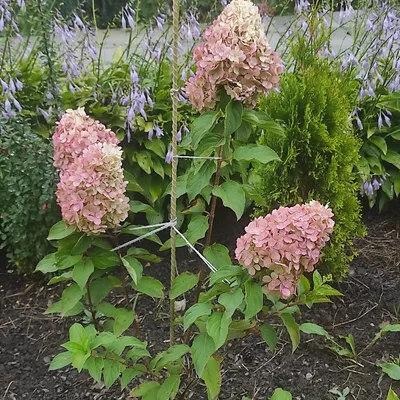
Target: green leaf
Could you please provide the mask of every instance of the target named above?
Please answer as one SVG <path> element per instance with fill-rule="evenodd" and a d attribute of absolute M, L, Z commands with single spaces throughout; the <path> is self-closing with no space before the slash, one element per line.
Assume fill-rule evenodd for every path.
<path fill-rule="evenodd" d="M 245 318 L 248 319 L 254 317 L 262 309 L 263 305 L 263 294 L 261 286 L 257 283 L 252 281 L 247 281 L 245 284 L 245 301 L 246 305 L 245 314 Z"/>
<path fill-rule="evenodd" d="M 123 57 L 124 53 L 124 50 L 122 46 L 118 46 L 112 56 L 112 64 L 116 64 L 120 62 Z"/>
<path fill-rule="evenodd" d="M 106 302 L 99 304 L 96 309 L 96 311 L 101 313 L 105 315 L 105 316 L 109 318 L 113 318 L 116 311 L 116 307 L 109 303 Z"/>
<path fill-rule="evenodd" d="M 87 367 L 89 373 L 95 381 L 100 382 L 101 382 L 102 372 L 102 371 L 104 367 L 104 361 L 102 358 L 98 357 L 94 358 L 95 357 L 89 357 L 86 362 L 86 369 Z"/>
<path fill-rule="evenodd" d="M 244 297 L 242 289 L 239 286 L 231 291 L 224 293 L 219 296 L 218 302 L 225 307 L 225 311 L 226 317 L 232 317 L 234 313 L 241 304 L 243 301 Z"/>
<path fill-rule="evenodd" d="M 267 146 L 260 145 L 254 144 L 247 144 L 249 145 L 239 147 L 235 150 L 233 154 L 233 158 L 239 161 L 255 161 L 259 162 L 263 164 L 267 164 L 273 161 L 279 161 L 280 159 L 276 152 Z"/>
<path fill-rule="evenodd" d="M 316 269 L 313 274 L 313 279 L 314 289 L 317 288 L 318 288 L 323 284 L 323 280 L 321 275 L 320 274 Z"/>
<path fill-rule="evenodd" d="M 136 152 L 136 158 L 137 162 L 141 169 L 143 169 L 147 174 L 151 174 L 151 168 L 153 164 L 150 154 L 146 151 L 142 151 L 140 152 Z"/>
<path fill-rule="evenodd" d="M 197 275 L 192 274 L 188 272 L 184 272 L 176 277 L 173 282 L 171 287 L 170 294 L 170 299 L 174 299 L 193 288 L 197 284 L 199 280 L 199 276 Z"/>
<path fill-rule="evenodd" d="M 164 297 L 163 288 L 163 284 L 158 280 L 154 278 L 147 276 L 143 276 L 138 282 L 137 284 L 132 283 L 132 285 L 137 291 L 145 294 L 151 297 L 158 298 L 162 298 Z"/>
<path fill-rule="evenodd" d="M 132 347 L 136 347 L 146 349 L 147 345 L 147 342 L 142 342 L 138 339 L 136 337 L 130 336 L 121 336 L 110 343 L 106 346 L 108 351 L 119 355 L 124 351 L 125 347 L 129 346 Z"/>
<path fill-rule="evenodd" d="M 72 249 L 71 252 L 72 255 L 79 255 L 84 253 L 90 246 L 92 242 L 92 237 L 86 234 L 82 234 Z"/>
<path fill-rule="evenodd" d="M 238 321 L 232 321 L 229 327 L 227 340 L 229 341 L 233 339 L 239 338 L 243 338 L 246 334 L 247 331 L 255 327 L 256 325 L 256 321 L 240 320 L 236 320 Z"/>
<path fill-rule="evenodd" d="M 387 144 L 384 138 L 380 136 L 373 136 L 369 138 L 370 141 L 381 150 L 384 155 L 388 154 L 387 153 Z"/>
<path fill-rule="evenodd" d="M 305 294 L 307 294 L 310 290 L 310 283 L 308 279 L 303 275 L 301 275 L 297 286 L 297 293 L 298 297 L 300 297 Z"/>
<path fill-rule="evenodd" d="M 55 276 L 49 280 L 48 285 L 51 285 L 70 280 L 74 279 L 73 278 L 72 273 L 73 275 L 72 271 L 68 271 L 58 276 Z"/>
<path fill-rule="evenodd" d="M 142 226 L 144 227 L 134 225 L 130 225 L 126 227 L 122 229 L 121 228 L 121 233 L 125 233 L 130 234 L 136 236 L 141 236 L 146 234 L 149 233 L 149 229 L 147 229 L 146 226 Z M 148 236 L 147 235 L 146 240 L 148 240 L 154 242 L 161 245 L 162 243 L 158 236 L 155 234 L 152 235 Z M 143 229 L 138 229 L 138 228 L 142 228 Z"/>
<path fill-rule="evenodd" d="M 96 268 L 103 269 L 120 265 L 121 261 L 117 253 L 115 252 L 99 248 L 94 248 L 89 251 L 89 258 L 92 260 L 93 264 Z"/>
<path fill-rule="evenodd" d="M 201 198 L 197 198 L 190 203 L 188 207 L 186 207 L 180 211 L 180 213 L 185 215 L 189 214 L 198 213 L 202 213 L 206 210 L 206 206 L 205 201 Z"/>
<path fill-rule="evenodd" d="M 394 187 L 390 179 L 386 179 L 383 184 L 382 187 L 382 189 L 386 195 L 387 195 L 390 200 L 392 200 L 394 196 Z"/>
<path fill-rule="evenodd" d="M 202 376 L 204 370 L 210 358 L 215 351 L 215 345 L 213 339 L 206 333 L 202 333 L 196 337 L 193 342 L 192 347 L 192 357 L 195 368 L 198 376 Z"/>
<path fill-rule="evenodd" d="M 137 181 L 137 180 L 134 175 L 127 171 L 126 167 L 124 170 L 124 177 L 127 182 L 128 180 L 128 184 L 126 188 L 127 191 L 136 192 L 143 194 L 144 194 L 144 190 L 139 184 Z"/>
<path fill-rule="evenodd" d="M 400 366 L 396 364 L 392 363 L 384 363 L 380 364 L 377 364 L 391 379 L 396 380 L 400 380 Z"/>
<path fill-rule="evenodd" d="M 219 349 L 225 343 L 228 333 L 228 329 L 232 319 L 223 312 L 213 312 L 209 318 L 207 319 L 206 328 L 208 335 L 213 339 L 215 346 L 215 351 Z"/>
<path fill-rule="evenodd" d="M 64 238 L 75 232 L 76 228 L 75 226 L 67 226 L 65 222 L 62 220 L 57 223 L 51 228 L 47 239 L 50 240 L 59 240 Z"/>
<path fill-rule="evenodd" d="M 387 399 L 385 400 L 399 400 L 399 398 L 395 392 L 390 388 L 388 394 Z"/>
<path fill-rule="evenodd" d="M 210 111 L 203 114 L 192 122 L 191 132 L 192 140 L 192 146 L 195 151 L 198 145 L 203 137 L 204 137 L 206 133 L 211 131 L 220 115 L 220 112 L 214 111 Z"/>
<path fill-rule="evenodd" d="M 233 100 L 231 100 L 228 104 L 225 111 L 224 132 L 224 136 L 227 137 L 236 131 L 240 126 L 242 122 L 243 106 L 241 102 Z"/>
<path fill-rule="evenodd" d="M 106 278 L 97 279 L 93 281 L 90 285 L 90 289 L 92 302 L 93 306 L 97 306 L 110 292 L 114 287 L 114 283 L 112 279 L 109 278 L 111 277 L 104 277 Z"/>
<path fill-rule="evenodd" d="M 85 261 L 82 260 L 75 264 L 72 275 L 73 276 L 73 280 L 78 284 L 82 291 L 85 287 L 87 282 L 90 276 L 94 271 L 94 266 L 91 260 L 90 259 L 86 259 Z"/>
<path fill-rule="evenodd" d="M 292 396 L 290 393 L 290 392 L 285 391 L 282 389 L 279 388 L 275 390 L 273 395 L 270 400 L 292 400 Z"/>
<path fill-rule="evenodd" d="M 88 349 L 87 348 L 89 337 L 88 333 L 82 325 L 78 323 L 74 323 L 70 328 L 69 331 L 70 341 L 78 343 L 80 343 L 84 349 Z"/>
<path fill-rule="evenodd" d="M 81 300 L 82 296 L 82 291 L 76 283 L 73 283 L 63 291 L 61 301 L 50 306 L 46 311 L 45 314 L 53 313 L 54 312 L 58 312 L 62 315 L 72 309 Z M 58 307 L 52 307 L 56 305 Z"/>
<path fill-rule="evenodd" d="M 204 237 L 208 229 L 208 216 L 202 215 L 193 215 L 189 223 L 187 230 L 184 235 L 189 242 L 193 245 L 199 240 Z M 177 247 L 181 247 L 186 245 L 183 239 L 178 236 L 176 242 Z M 159 249 L 163 251 L 171 247 L 171 241 L 169 240 Z"/>
<path fill-rule="evenodd" d="M 235 139 L 240 142 L 244 143 L 248 143 L 247 142 L 250 137 L 252 132 L 252 128 L 251 124 L 243 120 L 240 126 L 237 130 Z"/>
<path fill-rule="evenodd" d="M 150 253 L 148 250 L 141 248 L 131 247 L 127 252 L 128 257 L 130 255 L 135 257 L 135 258 L 151 262 L 152 263 L 157 263 L 161 262 L 161 258 L 155 255 Z"/>
<path fill-rule="evenodd" d="M 224 182 L 221 186 L 217 186 L 213 188 L 212 194 L 222 199 L 224 206 L 229 208 L 233 210 L 236 215 L 238 221 L 243 214 L 245 210 L 246 202 L 246 198 L 245 193 L 243 189 L 239 183 L 232 181 Z"/>
<path fill-rule="evenodd" d="M 104 359 L 104 368 L 103 372 L 104 382 L 106 389 L 109 389 L 114 383 L 118 378 L 120 374 L 120 363 L 117 361 L 108 359 Z"/>
<path fill-rule="evenodd" d="M 220 362 L 213 357 L 211 357 L 207 363 L 201 376 L 206 384 L 207 388 L 208 398 L 211 400 L 217 399 L 220 391 L 222 379 L 220 368 Z"/>
<path fill-rule="evenodd" d="M 292 353 L 296 350 L 300 343 L 300 329 L 294 318 L 291 314 L 283 313 L 285 314 L 279 314 L 279 316 L 283 322 L 289 334 L 292 344 Z"/>
<path fill-rule="evenodd" d="M 135 396 L 137 397 L 146 395 L 149 391 L 151 391 L 156 388 L 160 387 L 160 385 L 159 383 L 154 381 L 149 381 L 151 382 L 146 382 L 142 384 L 138 387 L 131 391 L 131 396 Z"/>
<path fill-rule="evenodd" d="M 212 307 L 210 303 L 197 303 L 192 306 L 185 312 L 184 317 L 184 331 L 186 331 L 199 317 L 211 315 Z"/>
<path fill-rule="evenodd" d="M 45 273 L 49 273 L 57 271 L 58 269 L 56 265 L 57 260 L 56 257 L 56 253 L 52 253 L 45 256 L 38 264 L 36 268 L 35 273 L 39 271 L 45 274 Z"/>
<path fill-rule="evenodd" d="M 59 354 L 54 357 L 49 367 L 49 371 L 60 369 L 72 363 L 72 352 L 68 351 Z"/>
<path fill-rule="evenodd" d="M 270 325 L 265 323 L 266 324 L 263 324 L 259 327 L 261 335 L 261 336 L 265 342 L 266 342 L 272 353 L 274 353 L 276 346 L 278 338 L 277 337 L 276 329 Z"/>
<path fill-rule="evenodd" d="M 189 170 L 187 180 L 186 189 L 188 196 L 189 201 L 192 201 L 206 186 L 210 184 L 211 177 L 213 176 L 216 171 L 216 165 L 215 161 L 211 160 L 206 160 L 199 170 L 194 166 Z"/>
<path fill-rule="evenodd" d="M 224 246 L 220 244 L 214 244 L 210 246 L 206 248 L 205 248 L 203 253 L 204 255 L 211 264 L 218 269 L 225 266 L 230 265 L 232 263 L 231 259 L 229 255 L 229 250 Z"/>
<path fill-rule="evenodd" d="M 122 261 L 124 266 L 129 274 L 132 280 L 135 284 L 142 278 L 143 267 L 141 263 L 134 257 L 130 256 L 128 256 L 121 258 Z"/>
<path fill-rule="evenodd" d="M 331 338 L 328 332 L 322 327 L 316 324 L 312 323 L 303 323 L 299 328 L 301 332 L 305 333 L 306 334 L 311 334 L 316 335 L 323 336 L 327 338 Z"/>
<path fill-rule="evenodd" d="M 148 351 L 147 349 L 139 348 L 133 348 L 126 353 L 125 358 L 128 359 L 133 359 L 136 361 L 141 358 L 146 357 L 151 357 L 151 355 Z"/>
<path fill-rule="evenodd" d="M 99 237 L 95 237 L 92 241 L 92 245 L 100 248 L 106 250 L 111 250 L 112 248 L 112 246 L 110 242 L 103 238 Z"/>
<path fill-rule="evenodd" d="M 184 344 L 178 344 L 180 345 L 175 345 L 171 346 L 167 351 L 162 352 L 160 357 L 158 357 L 157 361 L 153 367 L 154 371 L 159 371 L 170 363 L 177 361 L 179 359 L 191 351 L 190 347 Z"/>
<path fill-rule="evenodd" d="M 381 155 L 381 158 L 391 164 L 395 166 L 399 169 L 400 169 L 400 154 L 397 152 L 392 150 L 388 150 L 386 154 L 387 155 Z"/>
<path fill-rule="evenodd" d="M 63 256 L 57 257 L 57 269 L 59 270 L 63 270 L 69 268 L 73 266 L 81 260 L 82 256 L 80 255 L 74 255 L 76 256 L 70 255 L 67 255 Z"/>
<path fill-rule="evenodd" d="M 161 386 L 160 389 L 157 394 L 157 400 L 164 400 L 175 399 L 176 396 L 178 392 L 180 383 L 180 376 L 178 375 L 170 375 L 164 382 Z"/>
<path fill-rule="evenodd" d="M 134 213 L 138 213 L 143 212 L 147 214 L 153 215 L 157 215 L 157 212 L 148 204 L 143 203 L 139 201 L 135 201 L 133 200 L 129 202 L 130 206 L 130 211 Z"/>
<path fill-rule="evenodd" d="M 123 308 L 117 308 L 114 314 L 114 328 L 113 328 L 115 336 L 120 336 L 124 331 L 130 327 L 133 322 L 135 317 L 134 312 Z"/>
<path fill-rule="evenodd" d="M 73 352 L 72 357 L 72 365 L 79 371 L 77 372 L 81 372 L 86 361 L 90 356 L 91 355 L 90 351 L 87 352 L 80 350 Z"/>
<path fill-rule="evenodd" d="M 200 142 L 194 154 L 196 156 L 207 157 L 211 155 L 218 147 L 226 143 L 226 138 L 217 133 L 211 132 L 212 133 L 207 133 Z"/>
<path fill-rule="evenodd" d="M 159 158 L 164 159 L 166 152 L 166 147 L 165 143 L 161 140 L 145 140 L 144 143 L 144 147 L 145 145 L 146 149 L 151 151 L 159 157 Z"/>
<path fill-rule="evenodd" d="M 232 278 L 240 274 L 243 270 L 241 267 L 233 265 L 230 265 L 222 267 L 215 272 L 212 272 L 210 276 L 210 286 L 214 285 L 214 284 L 223 280 Z"/>
<path fill-rule="evenodd" d="M 137 376 L 143 375 L 145 373 L 146 369 L 145 367 L 140 364 L 128 368 L 123 371 L 121 378 L 121 389 L 123 389 Z"/>
<path fill-rule="evenodd" d="M 283 136 L 285 132 L 283 127 L 279 124 L 272 120 L 266 113 L 262 111 L 250 110 L 244 110 L 242 118 L 245 122 L 246 121 L 263 129 L 271 134 L 274 134 L 278 136 Z"/>

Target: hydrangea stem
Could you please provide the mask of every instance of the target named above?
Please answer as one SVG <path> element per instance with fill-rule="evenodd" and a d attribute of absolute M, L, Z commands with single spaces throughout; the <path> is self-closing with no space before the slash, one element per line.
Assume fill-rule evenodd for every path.
<path fill-rule="evenodd" d="M 86 287 L 88 299 L 89 308 L 92 316 L 93 321 L 96 331 L 100 332 L 99 331 L 99 329 L 98 322 L 96 316 L 96 312 L 93 305 L 91 295 L 89 281 L 86 285 Z"/>

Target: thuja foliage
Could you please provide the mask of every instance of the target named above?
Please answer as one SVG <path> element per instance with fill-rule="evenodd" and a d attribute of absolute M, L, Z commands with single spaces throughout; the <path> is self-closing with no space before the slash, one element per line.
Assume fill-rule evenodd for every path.
<path fill-rule="evenodd" d="M 0 126 L 0 248 L 6 248 L 8 257 L 18 268 L 20 272 L 31 271 L 40 259 L 50 251 L 52 247 L 46 240 L 49 228 L 59 219 L 59 211 L 55 201 L 55 191 L 56 173 L 52 163 L 52 146 L 30 131 L 29 125 L 20 121 L 12 120 L 5 121 L 1 120 Z"/>
<path fill-rule="evenodd" d="M 348 264 L 354 255 L 353 238 L 364 234 L 364 229 L 361 220 L 361 208 L 357 197 L 358 189 L 355 176 L 352 171 L 359 158 L 360 143 L 352 133 L 350 121 L 351 105 L 348 100 L 352 90 L 352 83 L 344 78 L 340 73 L 325 60 L 310 57 L 301 59 L 295 71 L 286 73 L 282 79 L 279 92 L 271 95 L 259 106 L 275 119 L 282 122 L 286 133 L 281 136 L 273 135 L 267 131 L 260 136 L 260 142 L 273 148 L 283 161 L 277 165 L 261 167 L 258 171 L 259 179 L 258 185 L 261 196 L 258 200 L 259 211 L 269 211 L 279 205 L 291 205 L 309 200 L 316 199 L 329 204 L 335 215 L 335 228 L 330 242 L 324 250 L 324 269 L 339 279 L 346 274 Z"/>

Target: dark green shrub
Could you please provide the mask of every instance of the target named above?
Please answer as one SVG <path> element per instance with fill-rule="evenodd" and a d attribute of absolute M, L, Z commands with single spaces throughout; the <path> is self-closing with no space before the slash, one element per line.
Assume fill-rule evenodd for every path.
<path fill-rule="evenodd" d="M 0 248 L 6 248 L 8 259 L 17 266 L 19 272 L 24 273 L 32 272 L 38 261 L 51 251 L 51 247 L 46 239 L 50 227 L 60 218 L 58 206 L 55 201 L 56 180 L 57 176 L 52 164 L 52 148 L 49 142 L 45 142 L 37 135 L 31 132 L 28 124 L 17 121 L 0 121 Z"/>
<path fill-rule="evenodd" d="M 271 147 L 280 155 L 282 162 L 274 166 L 266 166 L 259 170 L 259 190 L 263 200 L 259 205 L 260 211 L 269 212 L 275 207 L 292 205 L 314 199 L 330 205 L 335 214 L 335 228 L 329 245 L 325 248 L 323 261 L 325 272 L 330 273 L 339 279 L 346 274 L 348 264 L 354 255 L 353 238 L 364 234 L 364 229 L 361 220 L 361 207 L 357 197 L 359 187 L 352 171 L 359 158 L 360 143 L 353 134 L 350 119 L 352 107 L 349 100 L 353 85 L 325 60 L 301 58 L 295 73 L 286 73 L 282 79 L 279 93 L 273 93 L 260 105 L 273 119 L 281 121 L 285 129 L 285 135 L 281 137 L 266 133 L 259 138 L 261 142 Z"/>

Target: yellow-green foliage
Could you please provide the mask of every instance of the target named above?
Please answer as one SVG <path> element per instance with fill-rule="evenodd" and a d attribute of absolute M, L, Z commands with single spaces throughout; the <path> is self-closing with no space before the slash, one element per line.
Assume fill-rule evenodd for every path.
<path fill-rule="evenodd" d="M 351 83 L 326 61 L 316 59 L 296 69 L 294 73 L 286 73 L 282 78 L 279 93 L 271 94 L 260 106 L 273 118 L 280 121 L 285 128 L 285 137 L 278 137 L 265 133 L 260 138 L 261 142 L 271 147 L 280 155 L 282 162 L 275 165 L 269 165 L 258 170 L 260 193 L 265 201 L 259 205 L 259 212 L 269 212 L 273 208 L 301 203 L 314 199 L 330 206 L 334 212 L 336 225 L 330 242 L 324 250 L 323 266 L 325 271 L 339 279 L 346 275 L 349 261 L 353 258 L 353 238 L 365 234 L 361 219 L 361 208 L 358 198 L 358 185 L 352 171 L 359 157 L 360 143 L 353 134 L 349 117 L 351 110 L 349 95 L 353 89 Z"/>

